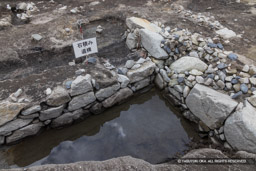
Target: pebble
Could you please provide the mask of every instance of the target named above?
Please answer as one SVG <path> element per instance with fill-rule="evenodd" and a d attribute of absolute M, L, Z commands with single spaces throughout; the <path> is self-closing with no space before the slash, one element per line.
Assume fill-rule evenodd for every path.
<path fill-rule="evenodd" d="M 236 93 L 232 96 L 232 99 L 237 99 L 238 98 L 243 94 L 242 91 L 240 91 Z"/>
<path fill-rule="evenodd" d="M 103 29 L 101 25 L 99 25 L 98 27 L 97 25 L 96 32 L 100 34 L 103 32 Z"/>
<path fill-rule="evenodd" d="M 37 34 L 33 34 L 32 36 L 33 40 L 40 41 L 43 37 L 41 35 Z"/>
<path fill-rule="evenodd" d="M 125 65 L 126 68 L 131 69 L 135 64 L 134 60 L 128 60 Z"/>
<path fill-rule="evenodd" d="M 180 93 L 183 93 L 183 87 L 180 85 L 176 85 L 175 84 L 174 89 Z"/>
<path fill-rule="evenodd" d="M 178 85 L 178 83 L 177 79 L 173 79 L 171 80 L 170 80 L 168 85 L 171 87 L 175 87 L 173 86 Z"/>
<path fill-rule="evenodd" d="M 92 57 L 89 57 L 87 60 L 88 63 L 92 64 L 96 64 L 97 61 L 96 58 Z"/>
<path fill-rule="evenodd" d="M 47 88 L 45 92 L 46 95 L 50 95 L 52 92 L 53 91 L 49 88 Z"/>
<path fill-rule="evenodd" d="M 212 84 L 213 83 L 213 79 L 211 78 L 209 78 L 203 83 L 208 86 Z"/>
<path fill-rule="evenodd" d="M 22 93 L 23 92 L 22 89 L 18 89 L 14 94 L 13 92 L 13 96 L 16 98 L 18 98 Z"/>
<path fill-rule="evenodd" d="M 231 90 L 232 88 L 232 84 L 230 83 L 226 83 L 226 86 L 228 90 Z"/>
<path fill-rule="evenodd" d="M 237 84 L 238 82 L 238 80 L 234 78 L 231 80 L 232 85 L 233 84 Z"/>
<path fill-rule="evenodd" d="M 195 76 L 198 76 L 203 75 L 203 72 L 199 71 L 195 69 L 192 70 L 188 73 Z"/>
<path fill-rule="evenodd" d="M 70 89 L 71 87 L 71 85 L 73 81 L 69 81 L 65 82 L 65 85 L 66 89 Z"/>
<path fill-rule="evenodd" d="M 189 81 L 193 81 L 197 78 L 195 76 L 191 75 L 189 75 L 187 79 Z"/>
<path fill-rule="evenodd" d="M 218 74 L 220 78 L 224 83 L 226 76 L 226 74 L 224 72 L 220 71 L 218 71 Z"/>
<path fill-rule="evenodd" d="M 186 85 L 183 91 L 183 97 L 185 97 L 185 99 L 188 95 L 190 90 L 191 89 L 187 86 Z"/>
<path fill-rule="evenodd" d="M 218 69 L 224 69 L 228 66 L 224 63 L 219 63 L 221 64 L 218 64 L 217 68 L 218 66 Z"/>
<path fill-rule="evenodd" d="M 237 60 L 238 58 L 238 56 L 236 54 L 232 53 L 228 55 L 228 58 L 232 60 Z"/>
<path fill-rule="evenodd" d="M 200 84 L 203 84 L 204 82 L 204 78 L 201 76 L 196 76 L 196 82 Z"/>
<path fill-rule="evenodd" d="M 75 75 L 80 75 L 85 72 L 85 69 L 80 69 L 75 72 L 77 74 Z"/>
<path fill-rule="evenodd" d="M 199 56 L 197 52 L 195 51 L 193 51 L 189 53 L 189 56 L 199 58 Z"/>
<path fill-rule="evenodd" d="M 208 47 L 213 48 L 217 48 L 217 45 L 213 43 L 208 43 L 208 45 L 207 43 Z"/>
<path fill-rule="evenodd" d="M 221 43 L 217 43 L 217 47 L 222 50 L 224 49 L 223 45 Z"/>
<path fill-rule="evenodd" d="M 242 71 L 247 73 L 248 71 L 249 73 L 250 67 L 248 65 L 244 65 L 243 69 L 242 70 Z"/>
<path fill-rule="evenodd" d="M 178 77 L 178 82 L 179 84 L 183 82 L 184 82 L 184 77 Z"/>
<path fill-rule="evenodd" d="M 220 89 L 224 89 L 225 87 L 225 83 L 223 81 L 219 80 L 217 82 L 218 87 L 220 87 Z"/>
<path fill-rule="evenodd" d="M 245 84 L 241 84 L 240 88 L 243 93 L 246 94 L 248 91 L 248 86 Z"/>

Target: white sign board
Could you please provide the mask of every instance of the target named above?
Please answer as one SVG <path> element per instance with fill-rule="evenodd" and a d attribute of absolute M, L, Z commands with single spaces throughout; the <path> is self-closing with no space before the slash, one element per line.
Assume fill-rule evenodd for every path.
<path fill-rule="evenodd" d="M 77 58 L 87 55 L 95 53 L 99 52 L 98 51 L 97 45 L 96 38 L 89 38 L 91 39 L 87 39 L 76 42 L 73 43 L 73 48 L 75 53 L 75 57 Z"/>

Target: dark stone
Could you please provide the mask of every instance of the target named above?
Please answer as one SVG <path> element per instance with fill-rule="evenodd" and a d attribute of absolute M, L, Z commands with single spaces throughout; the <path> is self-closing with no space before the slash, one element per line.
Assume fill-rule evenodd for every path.
<path fill-rule="evenodd" d="M 164 49 L 169 55 L 171 53 L 171 49 L 167 46 L 165 44 Z"/>
<path fill-rule="evenodd" d="M 238 82 L 238 80 L 234 78 L 231 80 L 232 85 L 233 84 L 237 84 Z"/>
<path fill-rule="evenodd" d="M 243 94 L 242 91 L 240 91 L 238 92 L 232 96 L 232 99 L 237 99 L 238 98 Z"/>
<path fill-rule="evenodd" d="M 97 61 L 96 58 L 92 57 L 89 57 L 87 60 L 88 63 L 92 64 L 96 64 Z"/>
<path fill-rule="evenodd" d="M 178 48 L 176 48 L 175 51 L 176 54 L 179 54 L 180 53 Z"/>
<path fill-rule="evenodd" d="M 222 50 L 223 49 L 224 49 L 223 45 L 221 43 L 217 43 L 217 47 Z"/>
<path fill-rule="evenodd" d="M 184 82 L 184 77 L 178 77 L 178 83 L 180 83 Z"/>
<path fill-rule="evenodd" d="M 238 58 L 238 56 L 236 54 L 232 53 L 228 55 L 228 58 L 232 60 L 237 60 Z"/>
<path fill-rule="evenodd" d="M 214 79 L 215 75 L 214 74 L 210 74 L 206 77 L 209 78 Z"/>
<path fill-rule="evenodd" d="M 66 89 L 70 89 L 71 87 L 71 85 L 73 81 L 69 81 L 65 82 L 65 85 Z"/>
<path fill-rule="evenodd" d="M 217 45 L 213 43 L 208 43 L 208 47 L 213 48 L 217 48 Z"/>
<path fill-rule="evenodd" d="M 219 68 L 217 69 L 223 69 L 227 67 L 228 66 L 224 63 L 220 63 L 220 65 L 219 63 L 217 67 Z"/>
<path fill-rule="evenodd" d="M 245 84 L 241 84 L 240 88 L 243 93 L 246 94 L 248 91 L 248 86 Z"/>
<path fill-rule="evenodd" d="M 91 113 L 96 115 L 102 113 L 105 109 L 102 104 L 103 103 L 97 103 L 93 105 L 90 109 L 90 111 Z"/>

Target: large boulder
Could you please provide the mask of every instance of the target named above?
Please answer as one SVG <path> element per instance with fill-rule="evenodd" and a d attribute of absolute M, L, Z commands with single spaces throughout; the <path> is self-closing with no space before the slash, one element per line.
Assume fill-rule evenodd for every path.
<path fill-rule="evenodd" d="M 192 71 L 190 70 L 195 69 L 199 71 L 204 72 L 208 67 L 209 66 L 198 58 L 194 57 L 184 56 L 186 57 L 183 57 L 179 59 L 171 64 L 170 69 L 175 71 L 179 73 L 184 73 L 186 71 Z"/>
<path fill-rule="evenodd" d="M 120 88 L 120 84 L 118 83 L 116 84 L 115 84 L 109 87 L 102 89 L 101 89 L 95 93 L 96 98 L 100 101 L 101 101 L 109 97 L 119 90 Z"/>
<path fill-rule="evenodd" d="M 0 126 L 3 125 L 8 122 L 14 119 L 19 113 L 26 105 L 27 104 L 21 103 L 12 103 L 8 101 L 2 101 L 4 102 L 0 102 Z"/>
<path fill-rule="evenodd" d="M 245 107 L 237 111 L 228 118 L 225 123 L 224 128 L 224 133 L 227 140 L 230 145 L 234 148 L 240 150 L 256 153 L 256 109 L 248 102 L 246 102 Z"/>
<path fill-rule="evenodd" d="M 126 19 L 126 23 L 127 27 L 131 30 L 133 30 L 137 28 L 143 28 L 149 30 L 153 32 L 160 32 L 162 29 L 156 25 L 152 23 L 151 24 L 148 20 L 140 18 L 135 17 L 131 17 Z"/>
<path fill-rule="evenodd" d="M 39 123 L 32 124 L 22 128 L 16 131 L 10 136 L 6 138 L 6 143 L 9 144 L 17 141 L 29 136 L 36 135 L 41 129 L 44 126 L 43 123 L 39 122 Z"/>
<path fill-rule="evenodd" d="M 74 111 L 83 107 L 85 107 L 96 100 L 96 98 L 93 92 L 90 92 L 88 93 L 74 97 L 69 103 L 68 110 L 70 111 Z"/>
<path fill-rule="evenodd" d="M 0 135 L 7 135 L 13 131 L 25 126 L 32 122 L 33 119 L 16 119 L 8 123 L 1 127 L 0 128 Z"/>
<path fill-rule="evenodd" d="M 168 54 L 167 53 L 160 45 L 161 45 L 161 41 L 165 39 L 159 34 L 146 29 L 142 29 L 139 31 L 141 38 L 141 42 L 143 46 L 154 58 L 161 59 L 166 59 L 168 58 Z"/>
<path fill-rule="evenodd" d="M 71 99 L 71 98 L 68 93 L 63 87 L 59 86 L 57 86 L 53 91 L 51 95 L 49 96 L 47 100 L 47 104 L 51 106 L 59 106 L 64 104 L 70 101 Z"/>
<path fill-rule="evenodd" d="M 130 80 L 130 83 L 133 83 L 141 80 L 144 79 L 149 76 L 152 75 L 155 69 L 156 65 L 152 61 L 148 61 L 144 63 L 143 63 L 140 68 L 134 70 L 130 70 L 127 72 L 127 76 Z"/>
<path fill-rule="evenodd" d="M 133 95 L 133 91 L 132 90 L 128 88 L 125 88 L 120 90 L 112 96 L 107 99 L 102 102 L 104 103 L 102 103 L 105 108 L 111 107 L 112 106 L 118 103 L 120 103 L 128 98 Z"/>
<path fill-rule="evenodd" d="M 236 107 L 238 103 L 232 99 L 231 98 L 230 96 L 223 94 L 205 86 L 198 84 L 196 84 L 192 90 L 190 92 L 187 98 L 186 99 L 186 103 L 191 112 L 196 116 L 210 128 L 213 129 L 220 127 L 224 121 Z"/>

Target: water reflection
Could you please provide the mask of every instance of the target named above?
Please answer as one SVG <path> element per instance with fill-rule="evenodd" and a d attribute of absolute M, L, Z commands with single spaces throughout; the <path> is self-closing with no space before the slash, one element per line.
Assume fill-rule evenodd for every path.
<path fill-rule="evenodd" d="M 99 161 L 121 156 L 130 155 L 137 158 L 140 158 L 152 163 L 158 163 L 163 161 L 167 158 L 171 158 L 177 152 L 181 152 L 187 149 L 186 143 L 189 143 L 191 137 L 195 137 L 196 133 L 193 130 L 192 125 L 185 120 L 180 118 L 176 111 L 167 104 L 157 92 L 152 91 L 148 93 L 134 98 L 129 102 L 116 107 L 107 111 L 100 115 L 93 116 L 78 124 L 59 130 L 48 130 L 36 137 L 32 137 L 16 145 L 9 148 L 5 156 L 9 165 L 15 165 L 21 167 L 32 165 L 70 163 L 80 161 L 98 160 Z"/>

